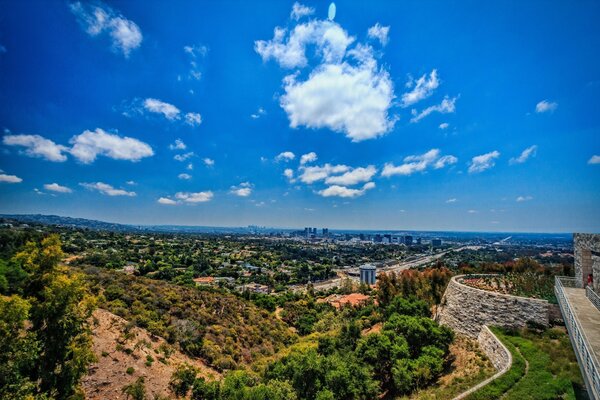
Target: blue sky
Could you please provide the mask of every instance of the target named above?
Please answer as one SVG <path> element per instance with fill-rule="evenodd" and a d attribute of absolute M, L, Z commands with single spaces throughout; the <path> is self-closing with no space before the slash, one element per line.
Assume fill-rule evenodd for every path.
<path fill-rule="evenodd" d="M 229 2 L 225 1 L 153 2 L 3 2 L 0 18 L 0 212 L 58 214 L 127 223 L 238 226 L 253 224 L 283 227 L 314 226 L 336 228 L 495 231 L 600 231 L 600 3 L 596 1 L 433 2 L 417 0 L 380 2 L 337 1 L 333 10 L 329 2 Z"/>

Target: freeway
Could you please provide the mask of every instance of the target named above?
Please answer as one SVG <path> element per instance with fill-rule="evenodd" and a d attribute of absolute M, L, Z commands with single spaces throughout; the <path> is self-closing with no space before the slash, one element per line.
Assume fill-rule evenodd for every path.
<path fill-rule="evenodd" d="M 452 251 L 461 251 L 468 248 L 468 246 L 464 246 L 460 247 L 454 247 L 439 253 L 420 256 L 403 261 L 399 261 L 398 263 L 377 269 L 377 274 L 385 272 L 395 272 L 397 273 L 407 269 L 423 267 L 428 265 L 436 261 Z M 343 279 L 349 278 L 356 282 L 359 282 L 359 268 L 357 267 L 347 269 L 339 269 L 335 270 L 338 277 L 313 283 L 314 289 L 318 291 L 323 290 L 327 290 L 332 288 L 341 286 Z M 307 289 L 307 285 L 296 285 L 289 288 L 294 291 L 303 291 Z"/>

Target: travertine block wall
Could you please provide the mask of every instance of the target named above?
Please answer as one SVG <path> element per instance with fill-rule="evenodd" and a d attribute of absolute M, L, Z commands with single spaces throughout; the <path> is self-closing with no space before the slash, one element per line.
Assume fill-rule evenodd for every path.
<path fill-rule="evenodd" d="M 593 273 L 593 252 L 600 256 L 600 234 L 594 234 L 574 233 L 574 252 L 575 260 L 574 264 L 575 270 L 575 277 L 579 285 L 583 286 L 587 281 L 588 274 Z M 600 277 L 594 273 L 594 281 L 600 278 Z"/>
<path fill-rule="evenodd" d="M 457 332 L 473 338 L 477 338 L 484 325 L 512 328 L 520 328 L 526 326 L 527 322 L 531 321 L 544 326 L 549 326 L 549 303 L 545 300 L 536 299 L 507 295 L 479 289 L 459 283 L 464 276 L 457 276 L 452 278 L 446 290 L 436 316 L 436 320 L 440 323 L 450 327 Z"/>
<path fill-rule="evenodd" d="M 510 353 L 506 347 L 492 333 L 486 325 L 481 330 L 478 336 L 478 342 L 481 348 L 491 361 L 497 371 L 503 371 L 509 368 L 512 362 L 512 358 Z"/>

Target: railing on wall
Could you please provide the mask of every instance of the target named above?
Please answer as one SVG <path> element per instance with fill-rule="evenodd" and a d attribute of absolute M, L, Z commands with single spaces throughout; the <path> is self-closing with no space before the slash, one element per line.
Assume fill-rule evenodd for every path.
<path fill-rule="evenodd" d="M 589 394 L 592 399 L 600 400 L 600 368 L 583 330 L 572 309 L 565 294 L 564 287 L 570 287 L 581 288 L 574 278 L 555 276 L 555 293 L 573 346 L 588 389 Z"/>
<path fill-rule="evenodd" d="M 591 287 L 587 286 L 586 289 L 586 295 L 589 300 L 593 303 L 596 308 L 600 311 L 600 297 Z"/>

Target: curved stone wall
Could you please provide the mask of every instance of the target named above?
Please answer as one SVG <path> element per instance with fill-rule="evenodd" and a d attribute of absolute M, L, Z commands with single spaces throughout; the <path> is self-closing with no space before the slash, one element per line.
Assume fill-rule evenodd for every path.
<path fill-rule="evenodd" d="M 530 321 L 545 326 L 549 326 L 549 303 L 545 300 L 508 295 L 479 289 L 465 285 L 461 281 L 467 275 L 460 275 L 452 278 L 445 292 L 435 318 L 439 323 L 448 326 L 457 332 L 473 338 L 477 338 L 484 325 L 512 328 L 522 328 Z"/>

